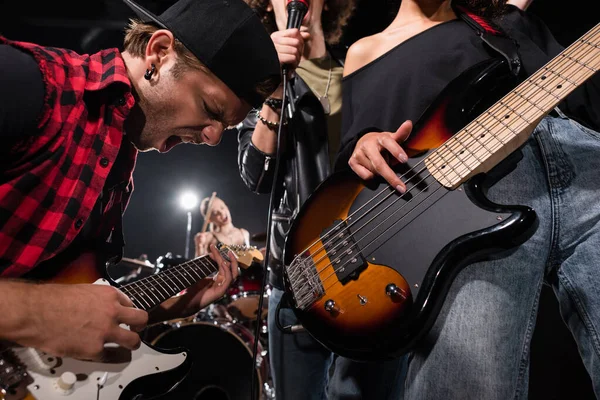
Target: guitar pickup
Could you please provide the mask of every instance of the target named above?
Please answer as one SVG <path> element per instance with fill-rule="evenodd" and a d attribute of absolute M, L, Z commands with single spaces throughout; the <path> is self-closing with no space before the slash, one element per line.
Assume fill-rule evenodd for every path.
<path fill-rule="evenodd" d="M 360 248 L 357 243 L 346 222 L 341 220 L 335 220 L 332 226 L 323 231 L 320 237 L 329 259 L 339 281 L 343 284 L 352 279 L 358 279 L 360 272 L 366 268 L 367 264 L 366 260 L 363 256 Z"/>

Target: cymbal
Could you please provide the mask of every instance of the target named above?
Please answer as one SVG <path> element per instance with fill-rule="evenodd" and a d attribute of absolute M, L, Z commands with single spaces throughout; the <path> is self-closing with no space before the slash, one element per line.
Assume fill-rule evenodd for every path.
<path fill-rule="evenodd" d="M 252 235 L 251 238 L 252 241 L 262 242 L 266 242 L 267 233 L 265 232 L 261 232 L 263 233 L 257 233 Z"/>

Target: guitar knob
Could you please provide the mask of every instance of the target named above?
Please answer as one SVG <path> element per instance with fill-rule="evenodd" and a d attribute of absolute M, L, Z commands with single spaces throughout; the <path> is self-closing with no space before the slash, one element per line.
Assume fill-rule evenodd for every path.
<path fill-rule="evenodd" d="M 386 293 L 389 297 L 399 296 L 403 299 L 406 299 L 406 295 L 405 295 L 403 290 L 399 288 L 393 283 L 389 283 L 386 287 L 385 289 Z"/>
<path fill-rule="evenodd" d="M 324 309 L 328 312 L 332 313 L 337 310 L 337 308 L 334 300 L 330 299 L 326 301 L 324 305 Z"/>
<path fill-rule="evenodd" d="M 76 376 L 74 373 L 70 372 L 64 372 L 60 377 L 57 382 L 58 387 L 64 391 L 68 391 L 72 389 L 77 380 Z"/>

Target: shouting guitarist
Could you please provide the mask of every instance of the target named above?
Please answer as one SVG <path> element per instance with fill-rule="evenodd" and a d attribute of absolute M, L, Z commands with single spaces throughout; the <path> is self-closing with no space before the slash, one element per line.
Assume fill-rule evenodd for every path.
<path fill-rule="evenodd" d="M 150 313 L 134 308 L 131 300 L 121 292 L 109 286 L 82 284 L 35 284 L 19 278 L 39 278 L 61 270 L 73 253 L 80 253 L 89 247 L 112 251 L 108 256 L 120 256 L 122 249 L 121 217 L 132 190 L 132 174 L 138 151 L 166 152 L 179 143 L 217 145 L 226 127 L 239 123 L 251 108 L 260 104 L 279 84 L 280 74 L 276 51 L 259 20 L 241 0 L 180 0 L 158 17 L 126 0 L 142 20 L 132 21 L 126 32 L 123 51 L 107 49 L 91 55 L 81 55 L 69 50 L 13 41 L 0 37 L 0 212 L 0 339 L 39 349 L 54 355 L 96 360 L 102 357 L 105 343 L 115 343 L 129 349 L 140 347 L 140 336 L 118 326 L 123 323 L 137 330 L 152 322 L 191 314 L 220 297 L 237 274 L 237 260 L 226 261 L 213 246 L 210 253 L 220 268 L 215 280 L 201 280 L 184 296 L 169 299 Z M 244 73 L 240 74 L 230 59 L 244 59 Z"/>
<path fill-rule="evenodd" d="M 531 238 L 504 258 L 472 264 L 460 271 L 452 284 L 438 317 L 428 334 L 413 351 L 405 384 L 405 399 L 527 399 L 529 347 L 536 316 L 540 291 L 544 280 L 551 285 L 560 303 L 560 311 L 576 341 L 594 386 L 596 396 L 600 396 L 600 351 L 598 345 L 600 322 L 600 206 L 598 200 L 600 189 L 600 134 L 596 131 L 600 126 L 600 75 L 596 74 L 574 92 L 549 115 L 529 127 L 533 132 L 521 149 L 522 159 L 513 169 L 508 169 L 488 192 L 489 199 L 498 204 L 522 204 L 534 208 L 540 224 Z M 520 77 L 533 77 L 540 90 L 531 91 L 537 100 L 521 116 L 535 115 L 554 94 L 543 82 L 550 79 L 557 90 L 578 81 L 580 75 L 600 68 L 599 27 L 593 29 L 567 59 L 577 67 L 552 69 L 532 75 L 562 50 L 545 25 L 522 10 L 501 0 L 403 0 L 395 20 L 381 33 L 362 39 L 351 46 L 345 65 L 342 148 L 337 165 L 348 165 L 363 179 L 381 176 L 400 193 L 416 197 L 418 192 L 410 179 L 402 179 L 389 167 L 389 162 L 406 164 L 415 138 L 411 136 L 411 120 L 415 123 L 444 87 L 468 68 L 493 57 L 506 58 L 497 51 L 510 51 L 511 40 L 502 40 L 509 45 L 493 49 L 481 40 L 505 36 L 491 24 L 478 36 L 469 21 L 459 14 L 461 4 L 479 16 L 494 17 L 509 37 L 517 41 L 521 63 L 511 63 L 512 73 L 520 73 Z M 398 262 L 418 258 L 442 231 L 453 230 L 455 226 L 440 226 L 430 232 L 431 242 L 402 255 Z M 514 100 L 508 106 L 515 109 L 523 102 Z M 500 118 L 517 118 L 507 110 Z M 517 1 L 524 9 L 530 1 Z M 565 114 L 578 119 L 582 124 L 568 118 Z M 559 60 L 556 65 L 572 65 Z"/>

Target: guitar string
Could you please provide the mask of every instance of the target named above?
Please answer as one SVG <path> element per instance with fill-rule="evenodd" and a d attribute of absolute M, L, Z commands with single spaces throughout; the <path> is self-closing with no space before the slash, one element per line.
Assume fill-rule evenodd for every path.
<path fill-rule="evenodd" d="M 133 294 L 139 294 L 143 293 L 137 291 L 141 290 L 160 284 L 158 280 L 162 279 L 166 283 L 164 278 L 171 279 L 171 283 L 178 285 L 172 278 L 172 276 L 181 277 L 187 272 L 196 272 L 193 268 L 200 269 L 203 274 L 207 272 L 203 269 L 207 267 L 210 273 L 210 269 L 211 265 L 206 263 L 204 259 L 208 256 L 202 256 L 201 258 L 190 260 L 172 267 L 161 273 L 155 275 L 151 275 L 141 280 L 130 283 L 123 286 L 120 289 L 125 292 Z"/>
<path fill-rule="evenodd" d="M 332 232 L 342 225 L 342 222 L 335 227 L 331 229 L 328 233 L 324 235 L 323 239 L 332 234 L 331 232 Z M 376 197 L 380 194 L 385 192 L 386 190 L 390 190 L 391 188 L 391 191 L 392 195 L 395 191 L 393 188 L 387 187 L 375 196 Z M 306 249 L 309 249 L 316 244 L 320 243 L 317 241 L 315 242 Z M 346 219 L 350 219 L 351 216 L 357 213 L 361 209 L 357 210 L 350 216 Z M 441 153 L 437 151 L 435 151 L 437 152 L 431 155 L 438 155 Z M 471 137 L 468 139 L 475 139 L 475 141 L 477 141 L 473 136 L 472 134 Z M 439 147 L 447 147 L 446 144 L 446 143 Z M 423 161 L 413 167 L 413 169 L 423 162 L 424 160 Z M 323 247 L 321 247 L 321 248 L 317 250 L 317 252 L 323 249 Z M 359 218 L 353 222 L 352 224 L 356 223 L 357 221 L 360 217 Z M 489 114 L 490 114 L 491 109 L 486 112 Z M 386 198 L 386 199 L 381 200 L 383 201 L 390 197 L 389 196 L 389 194 Z M 363 216 L 367 214 L 370 210 L 368 210 Z M 554 95 L 552 93 L 548 92 L 550 95 Z M 467 127 L 464 128 L 464 130 L 467 130 L 468 124 Z M 533 76 L 529 78 L 530 81 Z M 504 104 L 502 104 L 502 106 L 507 106 Z M 405 173 L 402 177 L 406 175 Z M 485 142 L 484 145 L 483 147 L 485 147 Z M 410 172 L 412 171 L 408 171 L 406 172 Z M 364 204 L 363 206 L 360 207 L 364 207 Z M 527 99 L 526 102 L 528 102 Z M 533 104 L 534 106 L 536 105 L 534 104 Z M 485 126 L 484 129 L 486 129 Z M 426 158 L 429 159 L 429 158 L 430 157 Z M 372 200 L 371 198 L 370 202 Z M 375 208 L 377 206 L 376 204 Z M 432 160 L 433 162 L 433 157 Z M 346 221 L 341 221 L 344 222 Z"/>
<path fill-rule="evenodd" d="M 548 73 L 548 72 L 552 74 L 552 78 L 546 82 L 550 82 L 554 81 L 558 80 L 556 79 L 569 81 L 569 79 L 562 76 L 561 77 L 560 72 L 563 72 L 566 63 L 569 68 L 573 66 L 574 65 L 570 64 L 565 60 L 558 60 L 558 62 L 555 58 L 556 64 L 561 68 L 554 68 L 555 70 L 559 72 L 558 74 L 557 74 L 551 70 L 548 70 L 548 67 L 543 68 L 538 71 L 540 76 L 541 75 L 545 74 L 543 73 Z M 500 100 L 486 112 L 485 118 L 482 118 L 483 122 L 489 122 L 490 119 L 498 120 L 492 114 L 492 112 L 497 110 L 498 108 L 502 107 L 502 109 L 508 108 L 510 110 L 514 112 L 514 110 L 511 110 L 510 106 L 515 106 L 515 100 L 511 100 L 508 104 L 506 104 Z M 590 36 L 592 35 L 594 30 L 592 30 L 589 34 L 583 37 L 578 41 L 581 42 L 578 47 L 577 45 L 572 47 L 570 53 L 566 52 L 562 54 L 568 54 L 575 53 L 579 50 L 580 50 L 584 47 L 586 47 L 585 44 L 598 47 L 597 46 L 597 45 L 590 44 L 588 40 L 586 44 L 586 36 Z M 490 133 L 491 133 L 491 130 L 501 125 L 504 125 L 504 128 L 508 128 L 509 130 L 513 130 L 508 126 L 507 126 L 500 121 L 493 121 L 493 125 L 489 127 L 486 127 L 483 123 L 476 121 L 474 121 L 466 127 L 465 126 L 464 130 L 467 131 L 469 126 L 473 124 L 473 122 L 478 122 L 484 129 L 486 131 Z M 521 91 L 521 94 L 517 91 L 519 87 L 517 87 L 512 91 L 507 94 L 507 96 L 512 94 L 512 95 L 516 94 L 520 97 L 516 99 L 516 102 L 521 104 L 524 103 L 531 103 L 531 101 L 526 99 L 523 99 L 523 93 L 529 94 L 529 93 Z M 538 88 L 532 87 L 535 86 L 539 86 L 534 82 L 537 81 L 536 75 L 538 75 L 538 72 L 527 79 L 525 82 L 528 82 L 534 85 L 530 87 L 526 89 L 537 91 Z M 493 139 L 497 140 L 501 143 L 502 143 L 500 139 L 496 137 L 496 138 L 492 136 L 492 139 L 484 143 L 481 144 L 483 144 L 482 148 L 484 148 L 485 144 L 489 144 Z M 468 170 L 472 170 L 469 165 L 468 165 L 464 163 L 464 161 L 459 158 L 458 159 L 459 163 L 465 164 L 461 166 L 462 167 L 466 166 Z M 473 137 L 473 133 L 470 138 L 471 142 L 472 143 L 478 141 Z M 332 263 L 330 263 L 323 268 L 319 271 L 318 271 L 317 275 L 319 274 Z M 369 210 L 364 214 L 360 217 L 357 219 L 361 219 L 375 207 L 374 207 L 370 210 Z M 541 88 L 542 90 L 555 97 L 553 94 L 544 88 Z M 317 250 L 314 254 L 316 254 L 322 250 L 324 246 L 322 248 Z M 444 145 L 440 146 L 440 148 L 444 147 L 448 147 L 446 142 Z M 381 202 L 386 200 L 391 195 L 388 195 L 384 200 L 380 201 L 379 205 Z M 332 229 L 332 230 L 328 232 L 325 236 L 329 235 L 335 228 Z M 391 189 L 389 187 L 381 191 L 384 192 L 387 190 Z M 440 154 L 440 152 L 436 150 L 436 155 Z M 441 160 L 444 161 L 444 165 L 447 165 L 446 160 Z M 346 262 L 344 265 L 339 268 L 342 268 L 347 264 Z M 330 277 L 325 277 L 324 280 L 328 279 Z M 318 262 L 319 262 L 325 257 L 322 257 Z M 407 201 L 407 203 L 411 201 L 412 201 L 412 199 Z M 385 230 L 387 232 L 391 227 Z M 363 240 L 368 234 L 367 235 L 360 240 Z M 356 223 L 356 221 L 355 220 L 352 224 Z M 368 244 L 367 245 L 367 246 L 371 244 L 372 244 L 372 242 Z M 533 108 L 531 107 L 528 109 L 530 110 Z M 375 196 L 377 196 L 382 193 L 380 192 L 380 193 Z M 398 201 L 400 198 L 394 202 L 394 203 Z M 388 208 L 392 206 L 393 204 L 389 206 L 388 207 Z M 573 83 L 571 82 L 567 82 L 571 84 Z M 534 103 L 533 106 L 537 106 Z M 417 186 L 413 185 L 413 188 Z M 394 192 L 392 188 L 392 194 Z M 435 164 L 434 160 L 432 163 Z M 453 154 L 452 150 L 448 149 L 450 150 Z M 382 236 L 380 234 L 378 237 Z M 338 260 L 341 258 L 339 256 Z M 551 62 L 547 64 L 553 63 Z M 416 167 L 418 164 L 414 166 Z M 408 212 L 410 213 L 412 210 Z M 356 212 L 352 214 L 354 215 Z M 525 118 L 524 121 L 526 121 Z M 440 157 L 443 158 L 443 156 Z M 454 167 L 449 167 L 452 168 Z M 428 177 L 424 178 L 425 179 Z M 359 228 L 360 229 L 363 227 Z"/>
<path fill-rule="evenodd" d="M 171 286 L 166 282 L 165 278 L 171 280 L 175 287 L 178 288 L 177 283 L 171 278 L 176 277 L 182 285 L 185 283 L 178 278 L 183 278 L 187 281 L 185 277 L 190 272 L 194 272 L 200 280 L 219 270 L 217 264 L 213 265 L 209 262 L 214 261 L 207 256 L 203 256 L 198 258 L 184 262 L 156 275 L 152 275 L 141 280 L 127 284 L 119 288 L 123 292 L 129 297 L 136 296 L 146 302 L 148 307 L 152 304 L 143 299 L 144 294 L 149 299 L 148 293 L 151 293 L 148 289 L 159 287 L 168 294 L 164 285 L 159 282 L 161 278 L 166 285 L 168 289 L 173 290 Z M 157 297 L 156 294 L 152 293 L 157 299 L 159 303 L 173 296 L 169 296 L 162 300 Z M 180 290 L 191 286 L 199 280 L 195 280 L 191 283 Z M 206 276 L 201 276 L 195 269 L 199 269 Z M 226 252 L 219 250 L 220 254 L 224 257 Z M 165 296 L 161 292 L 161 297 Z M 208 274 L 205 269 L 208 268 Z M 213 271 L 215 267 L 218 269 Z"/>
<path fill-rule="evenodd" d="M 129 293 L 146 294 L 143 290 L 158 285 L 162 287 L 157 280 L 162 279 L 164 283 L 167 283 L 164 277 L 170 279 L 173 284 L 178 285 L 171 277 L 185 277 L 186 272 L 194 272 L 201 279 L 202 279 L 211 274 L 218 271 L 218 264 L 207 255 L 184 262 L 158 274 L 152 275 L 139 281 L 133 282 L 122 287 L 120 289 Z M 226 257 L 227 250 L 218 250 L 223 257 Z M 200 269 L 201 272 L 207 276 L 201 277 L 195 269 Z M 178 280 L 181 284 L 185 285 L 184 281 Z M 208 268 L 208 273 L 203 269 Z M 216 266 L 217 270 L 211 270 L 215 268 Z M 149 281 L 153 279 L 153 283 Z M 215 263 L 214 265 L 210 263 Z M 137 288 L 133 286 L 138 286 Z"/>
<path fill-rule="evenodd" d="M 399 222 L 400 222 L 403 217 L 401 219 L 395 222 L 383 232 L 370 242 L 365 245 L 365 248 L 360 251 L 360 253 L 363 253 L 366 249 L 367 247 L 371 245 L 384 234 L 392 228 Z M 556 79 L 560 80 L 560 84 L 564 84 L 564 82 L 565 78 L 560 75 L 553 74 L 553 77 L 547 82 L 552 82 L 552 81 L 556 82 Z M 331 274 L 322 280 L 323 282 L 328 279 L 335 275 L 336 271 L 337 272 L 348 264 L 348 262 L 347 262 L 337 269 Z M 358 241 L 361 241 L 366 238 L 366 236 L 373 232 L 376 228 L 367 233 L 363 238 L 362 238 Z M 552 96 L 556 97 L 557 99 L 559 98 L 552 93 L 542 88 L 545 91 Z M 329 286 L 324 290 L 327 290 L 334 285 L 336 284 L 334 283 L 339 283 L 339 281 L 332 283 L 334 284 Z M 409 213 L 418 207 L 421 204 L 417 204 L 413 209 L 409 211 Z M 534 107 L 530 107 L 528 111 L 534 108 L 535 107 L 540 108 L 536 105 L 532 103 Z M 574 65 L 568 64 L 567 67 L 570 68 Z M 595 59 L 591 61 L 600 61 L 600 59 Z M 440 188 L 436 189 L 436 193 L 442 186 L 440 183 Z M 531 81 L 533 77 L 533 76 L 527 80 Z M 492 127 L 495 127 L 500 126 L 496 123 L 497 124 Z M 557 62 L 557 64 L 560 64 L 562 60 Z M 527 100 L 525 100 L 525 104 L 526 103 L 530 102 Z M 400 199 L 396 199 L 394 203 L 398 201 Z M 577 86 L 580 84 L 576 84 L 573 86 Z M 520 126 L 517 130 L 521 130 Z M 571 49 L 575 49 L 576 47 L 575 46 Z M 564 63 L 561 67 L 561 68 L 564 67 Z M 497 139 L 501 143 L 500 139 L 495 138 Z M 355 248 L 358 244 L 358 242 L 357 241 Z M 521 117 L 524 121 L 526 121 L 525 119 Z M 489 128 L 488 127 L 488 132 L 490 132 Z M 593 70 L 593 67 L 589 69 Z M 436 203 L 439 200 L 435 200 Z M 393 204 L 393 202 L 390 206 L 390 208 Z M 342 257 L 338 257 L 338 261 L 340 258 Z M 503 124 L 500 122 L 501 125 L 505 125 Z M 430 195 L 430 196 L 434 194 L 435 192 Z M 534 81 L 538 79 L 533 79 Z M 568 63 L 568 62 L 565 61 L 565 63 Z M 550 71 L 545 71 L 548 72 L 552 72 Z M 545 74 L 541 74 L 539 75 L 543 75 Z M 522 97 L 522 95 L 518 97 Z M 546 99 L 549 97 L 545 97 Z M 470 170 L 470 168 L 466 167 Z M 386 220 L 390 218 L 388 216 L 388 218 Z M 332 265 L 331 263 L 328 265 Z M 504 126 L 507 128 L 509 127 Z M 511 130 L 513 129 L 508 128 Z M 439 182 L 435 182 L 438 183 L 439 185 Z M 493 114 L 492 117 L 493 119 Z"/>
<path fill-rule="evenodd" d="M 121 289 L 132 301 L 137 308 L 136 301 L 143 309 L 148 309 L 177 294 L 168 291 L 179 291 L 186 287 L 192 286 L 197 279 L 194 278 L 191 284 L 182 286 L 180 290 L 176 280 L 182 282 L 181 278 L 188 281 L 187 277 L 194 273 L 200 280 L 206 272 L 202 266 L 195 263 L 189 263 L 182 267 L 176 266 L 156 276 L 147 277 L 143 282 L 133 282 L 126 287 Z M 156 304 L 151 295 L 157 300 Z M 195 269 L 200 269 L 200 273 Z M 172 290 L 174 286 L 177 290 Z M 159 295 L 153 292 L 157 291 Z"/>

